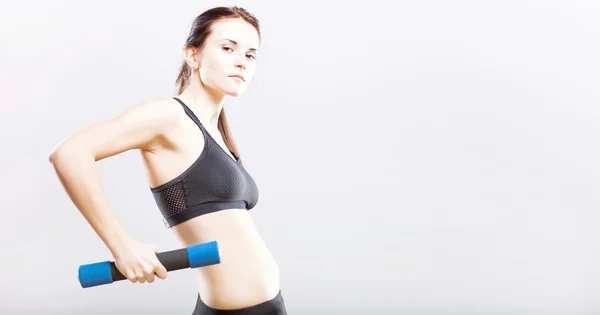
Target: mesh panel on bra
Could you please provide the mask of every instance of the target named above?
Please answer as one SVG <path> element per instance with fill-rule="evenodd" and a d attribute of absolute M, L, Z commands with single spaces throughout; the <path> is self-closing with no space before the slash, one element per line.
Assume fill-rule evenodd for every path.
<path fill-rule="evenodd" d="M 186 209 L 187 206 L 182 182 L 177 182 L 177 183 L 163 190 L 153 192 L 153 196 L 159 209 L 164 217 L 168 217 L 176 214 Z"/>

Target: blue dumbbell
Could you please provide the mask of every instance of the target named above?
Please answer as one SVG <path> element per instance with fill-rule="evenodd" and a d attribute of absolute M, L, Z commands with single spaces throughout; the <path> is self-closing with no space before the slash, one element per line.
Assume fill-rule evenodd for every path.
<path fill-rule="evenodd" d="M 218 245 L 216 241 L 212 241 L 205 243 L 200 243 L 176 250 L 157 253 L 157 258 L 166 269 L 167 271 L 171 271 L 189 268 L 194 268 L 217 264 L 221 262 L 220 254 Z M 79 281 L 82 287 L 85 288 L 113 283 L 113 282 L 128 279 L 117 269 L 114 261 L 104 261 L 80 266 L 78 272 Z"/>

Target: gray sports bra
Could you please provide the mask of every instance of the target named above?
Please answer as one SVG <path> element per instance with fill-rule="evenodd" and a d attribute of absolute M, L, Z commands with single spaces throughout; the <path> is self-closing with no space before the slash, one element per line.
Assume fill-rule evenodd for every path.
<path fill-rule="evenodd" d="M 259 195 L 257 186 L 252 177 L 245 169 L 234 154 L 235 160 L 230 157 L 212 137 L 189 107 L 180 100 L 174 97 L 183 107 L 185 111 L 201 130 L 204 137 L 204 149 L 192 165 L 177 177 L 155 188 L 150 188 L 157 205 L 163 216 L 166 227 L 170 227 L 195 217 L 220 210 L 236 208 L 250 210 L 257 204 Z"/>

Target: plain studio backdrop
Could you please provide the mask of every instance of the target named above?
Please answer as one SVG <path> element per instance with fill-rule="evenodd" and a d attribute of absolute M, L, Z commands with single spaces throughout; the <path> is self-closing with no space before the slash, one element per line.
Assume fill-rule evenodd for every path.
<path fill-rule="evenodd" d="M 110 118 L 135 103 L 151 98 L 176 95 L 174 80 L 183 59 L 182 47 L 194 18 L 210 6 L 240 5 L 260 18 L 263 38 L 255 78 L 244 95 L 224 105 L 247 169 L 257 181 L 261 197 L 252 214 L 264 240 L 280 265 L 282 290 L 291 314 L 600 314 L 600 196 L 600 89 L 600 3 L 591 1 L 378 1 L 154 1 L 4 1 L 0 7 L 1 53 L 2 200 L 0 314 L 190 314 L 196 302 L 195 272 L 189 269 L 170 273 L 168 279 L 144 285 L 121 282 L 82 290 L 76 276 L 79 265 L 111 259 L 110 253 L 68 198 L 47 159 L 56 143 L 90 124 Z M 98 163 L 104 188 L 122 223 L 136 239 L 157 244 L 161 251 L 181 248 L 171 231 L 165 227 L 147 185 L 139 152 L 129 151 Z"/>

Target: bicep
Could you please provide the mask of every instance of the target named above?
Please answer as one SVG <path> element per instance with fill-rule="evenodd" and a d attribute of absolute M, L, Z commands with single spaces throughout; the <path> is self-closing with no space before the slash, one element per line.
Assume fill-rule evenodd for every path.
<path fill-rule="evenodd" d="M 177 120 L 177 114 L 164 98 L 142 102 L 129 107 L 117 115 L 106 120 L 95 123 L 77 132 L 62 142 L 55 151 L 62 150 L 74 150 L 91 154 L 97 161 L 129 150 L 136 149 L 146 150 L 151 148 L 156 142 Z"/>

